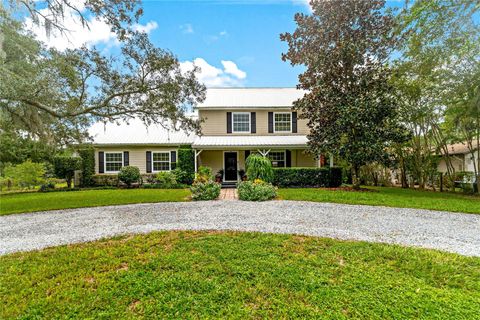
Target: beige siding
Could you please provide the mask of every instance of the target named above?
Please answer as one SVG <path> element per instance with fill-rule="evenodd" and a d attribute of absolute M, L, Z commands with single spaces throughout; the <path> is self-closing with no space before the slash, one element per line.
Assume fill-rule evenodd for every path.
<path fill-rule="evenodd" d="M 463 155 L 456 155 L 458 156 L 452 157 L 452 164 L 454 167 L 456 172 L 457 171 L 463 171 L 466 169 L 464 165 L 464 160 L 459 157 L 463 157 Z M 446 161 L 443 159 L 441 159 L 438 165 L 438 171 L 444 173 L 445 173 L 448 171 Z"/>
<path fill-rule="evenodd" d="M 268 133 L 268 112 L 287 112 L 291 110 L 287 109 L 261 109 L 263 110 L 255 109 L 241 110 L 229 109 L 228 112 L 256 112 L 256 135 L 304 135 L 308 134 L 307 119 L 297 119 L 297 133 Z M 199 117 L 204 121 L 202 124 L 202 135 L 227 135 L 227 110 L 199 110 Z M 246 133 L 232 133 L 231 135 L 249 135 Z"/>
<path fill-rule="evenodd" d="M 300 167 L 315 167 L 317 166 L 317 162 L 312 156 L 308 154 L 303 150 L 297 150 L 296 153 L 296 162 L 295 166 Z M 293 160 L 292 161 L 292 167 L 293 165 Z M 292 157 L 293 158 L 293 154 Z"/>
<path fill-rule="evenodd" d="M 198 166 L 206 166 L 212 168 L 212 173 L 215 174 L 224 167 L 224 155 L 223 155 L 225 151 L 219 150 L 204 150 L 200 155 L 198 159 Z M 230 151 L 237 152 L 238 156 L 237 159 L 238 165 L 238 169 L 245 169 L 245 150 L 227 150 Z"/>
<path fill-rule="evenodd" d="M 129 151 L 129 166 L 135 166 L 139 168 L 141 173 L 146 173 L 146 151 L 153 151 L 151 152 L 160 151 L 172 151 L 178 149 L 175 147 L 130 147 L 106 147 L 96 148 L 95 155 L 95 171 L 98 175 L 99 170 L 98 151 L 109 152 L 118 152 Z"/>

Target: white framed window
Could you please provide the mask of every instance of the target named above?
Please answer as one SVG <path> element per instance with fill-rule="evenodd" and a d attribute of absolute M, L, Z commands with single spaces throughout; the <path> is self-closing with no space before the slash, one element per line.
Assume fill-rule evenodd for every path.
<path fill-rule="evenodd" d="M 123 152 L 105 152 L 105 172 L 108 173 L 114 173 L 120 171 L 123 165 Z"/>
<path fill-rule="evenodd" d="M 163 151 L 161 152 L 152 152 L 152 166 L 153 172 L 166 171 L 170 171 L 171 169 L 171 155 L 170 151 Z"/>
<path fill-rule="evenodd" d="M 270 151 L 267 156 L 270 160 L 272 164 L 273 167 L 285 167 L 286 165 L 286 156 L 285 151 Z"/>
<path fill-rule="evenodd" d="M 292 128 L 292 116 L 291 112 L 287 112 L 277 113 L 278 112 L 274 113 L 274 132 L 291 132 Z"/>
<path fill-rule="evenodd" d="M 233 133 L 250 133 L 250 124 L 251 120 L 250 119 L 250 113 L 248 112 L 234 112 L 233 111 L 232 116 Z"/>

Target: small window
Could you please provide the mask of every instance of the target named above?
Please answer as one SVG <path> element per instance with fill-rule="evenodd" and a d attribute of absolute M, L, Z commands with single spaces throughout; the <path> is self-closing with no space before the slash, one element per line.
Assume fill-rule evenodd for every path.
<path fill-rule="evenodd" d="M 283 151 L 270 151 L 267 156 L 271 161 L 273 167 L 285 167 L 285 152 Z"/>
<path fill-rule="evenodd" d="M 153 152 L 152 155 L 152 161 L 153 171 L 170 171 L 171 167 L 170 166 L 170 152 Z"/>
<path fill-rule="evenodd" d="M 243 112 L 241 113 L 232 113 L 233 132 L 236 133 L 250 133 L 250 113 L 247 113 Z"/>
<path fill-rule="evenodd" d="M 123 152 L 112 152 L 110 153 L 105 153 L 105 172 L 117 172 L 122 168 L 123 162 Z"/>
<path fill-rule="evenodd" d="M 291 113 L 274 113 L 274 131 L 277 132 L 291 132 Z"/>

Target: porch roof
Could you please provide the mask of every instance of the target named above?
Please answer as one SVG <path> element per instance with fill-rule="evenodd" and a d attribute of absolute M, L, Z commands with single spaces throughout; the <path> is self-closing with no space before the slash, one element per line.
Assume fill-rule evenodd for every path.
<path fill-rule="evenodd" d="M 243 136 L 202 136 L 195 139 L 192 145 L 193 148 L 202 149 L 217 149 L 234 147 L 238 149 L 246 149 L 255 147 L 258 148 L 282 147 L 289 148 L 305 148 L 307 144 L 307 137 L 303 135 L 275 136 Z"/>

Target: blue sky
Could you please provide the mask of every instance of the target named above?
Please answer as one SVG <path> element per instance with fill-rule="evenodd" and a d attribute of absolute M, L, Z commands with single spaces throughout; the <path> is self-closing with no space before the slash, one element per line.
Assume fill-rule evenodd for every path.
<path fill-rule="evenodd" d="M 296 12 L 309 12 L 306 3 L 286 1 L 264 4 L 211 1 L 144 1 L 144 15 L 141 21 L 156 21 L 159 27 L 150 33 L 150 37 L 155 44 L 163 48 L 168 48 L 178 56 L 181 61 L 192 61 L 196 58 L 203 58 L 208 64 L 223 70 L 222 60 L 234 62 L 240 70 L 246 72 L 246 77 L 238 81 L 237 85 L 250 86 L 295 86 L 300 68 L 294 68 L 281 60 L 281 53 L 287 50 L 287 45 L 279 40 L 279 34 L 286 31 L 293 31 L 295 27 L 293 17 Z"/>
<path fill-rule="evenodd" d="M 281 53 L 287 50 L 286 44 L 279 39 L 280 32 L 294 32 L 295 24 L 293 19 L 296 12 L 310 13 L 307 0 L 148 0 L 143 1 L 144 14 L 138 24 L 134 27 L 149 33 L 152 42 L 159 47 L 170 50 L 178 57 L 184 69 L 192 68 L 193 63 L 201 67 L 202 71 L 197 77 L 208 86 L 291 87 L 297 84 L 298 74 L 302 72 L 302 67 L 293 67 L 287 62 L 281 61 Z M 118 43 L 106 24 L 97 20 L 92 20 L 90 30 L 85 30 L 74 24 L 73 18 L 66 23 L 70 30 L 74 30 L 71 37 L 67 40 L 57 37 L 45 38 L 43 28 L 32 26 L 40 39 L 57 48 L 77 47 L 84 43 L 97 46 L 107 51 L 115 47 Z M 386 5 L 397 6 L 403 3 L 398 0 L 391 0 Z"/>

